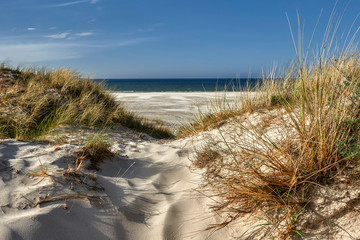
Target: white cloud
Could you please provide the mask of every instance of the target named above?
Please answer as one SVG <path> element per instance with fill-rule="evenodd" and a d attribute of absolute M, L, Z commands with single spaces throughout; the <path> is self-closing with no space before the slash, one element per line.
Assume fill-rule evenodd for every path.
<path fill-rule="evenodd" d="M 123 47 L 140 44 L 142 43 L 157 40 L 154 38 L 135 38 L 126 40 L 114 42 L 105 42 L 93 44 L 86 44 L 67 42 L 56 43 L 52 42 L 24 43 L 15 44 L 8 42 L 0 42 L 0 62 L 8 59 L 12 61 L 17 64 L 22 63 L 29 63 L 44 62 L 62 60 L 80 58 L 85 57 L 89 52 L 94 51 L 100 51 L 105 48 L 114 48 Z M 10 39 L 13 41 L 13 37 Z"/>
<path fill-rule="evenodd" d="M 45 37 L 55 39 L 63 39 L 67 37 L 70 33 L 66 32 L 62 33 L 54 34 L 50 35 L 46 35 Z"/>
<path fill-rule="evenodd" d="M 37 29 L 33 27 L 28 27 L 27 30 L 30 31 L 35 31 Z"/>
<path fill-rule="evenodd" d="M 83 32 L 79 33 L 74 34 L 79 37 L 88 36 L 94 35 L 94 33 L 92 32 Z"/>
<path fill-rule="evenodd" d="M 79 4 L 86 3 L 95 4 L 100 1 L 98 0 L 78 0 L 80 1 L 75 1 L 62 3 L 58 4 L 50 5 L 47 7 L 65 7 Z"/>
<path fill-rule="evenodd" d="M 51 5 L 48 7 L 64 7 L 74 5 L 84 3 L 89 1 L 87 0 L 80 0 L 82 1 L 77 1 L 69 2 L 58 4 Z"/>
<path fill-rule="evenodd" d="M 69 32 L 65 32 L 61 33 L 54 34 L 48 35 L 43 36 L 47 38 L 58 39 L 68 39 L 66 40 L 75 39 L 80 37 L 84 37 L 94 35 L 94 33 L 92 32 L 83 32 L 72 34 Z"/>

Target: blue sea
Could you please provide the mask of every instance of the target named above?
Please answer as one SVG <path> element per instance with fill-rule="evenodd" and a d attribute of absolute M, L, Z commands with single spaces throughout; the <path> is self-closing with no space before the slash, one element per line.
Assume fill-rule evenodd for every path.
<path fill-rule="evenodd" d="M 97 82 L 102 82 L 108 89 L 112 91 L 127 92 L 184 92 L 207 91 L 217 91 L 226 89 L 231 90 L 235 87 L 235 89 L 240 90 L 246 88 L 255 86 L 256 83 L 260 83 L 262 81 L 259 79 L 254 79 L 242 78 L 238 79 L 220 78 L 187 78 L 181 79 L 177 78 L 175 79 L 96 79 Z"/>

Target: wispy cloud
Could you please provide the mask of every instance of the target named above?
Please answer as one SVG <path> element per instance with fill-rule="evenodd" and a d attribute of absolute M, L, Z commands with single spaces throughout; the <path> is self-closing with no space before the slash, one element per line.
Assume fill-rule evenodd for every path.
<path fill-rule="evenodd" d="M 94 35 L 94 33 L 92 32 L 82 32 L 80 33 L 76 33 L 75 36 L 81 37 Z"/>
<path fill-rule="evenodd" d="M 37 29 L 33 27 L 28 27 L 27 30 L 30 31 L 35 31 Z"/>
<path fill-rule="evenodd" d="M 4 42 L 0 43 L 0 62 L 8 59 L 16 63 L 27 63 L 44 62 L 80 58 L 85 57 L 89 52 L 94 51 L 100 51 L 106 48 L 115 48 L 122 47 L 139 44 L 156 40 L 155 38 L 135 38 L 121 41 L 112 42 L 90 43 L 85 43 L 81 42 L 75 43 L 66 42 L 56 43 L 51 42 L 23 43 L 16 44 Z"/>
<path fill-rule="evenodd" d="M 95 4 L 100 1 L 98 0 L 81 0 L 77 1 L 67 2 L 56 4 L 50 5 L 47 7 L 65 7 L 79 4 L 86 3 Z"/>
<path fill-rule="evenodd" d="M 71 33 L 65 32 L 62 33 L 47 35 L 44 37 L 55 39 L 62 39 L 67 38 L 67 36 Z"/>
<path fill-rule="evenodd" d="M 61 32 L 63 33 L 58 33 L 49 35 L 45 35 L 44 37 L 54 39 L 65 39 L 69 40 L 74 39 L 81 37 L 85 37 L 94 35 L 94 33 L 92 32 L 81 32 L 73 34 L 72 34 L 69 32 Z"/>
<path fill-rule="evenodd" d="M 84 3 L 89 1 L 87 0 L 82 0 L 80 1 L 76 1 L 63 3 L 51 5 L 48 6 L 50 7 L 64 7 L 74 5 Z"/>

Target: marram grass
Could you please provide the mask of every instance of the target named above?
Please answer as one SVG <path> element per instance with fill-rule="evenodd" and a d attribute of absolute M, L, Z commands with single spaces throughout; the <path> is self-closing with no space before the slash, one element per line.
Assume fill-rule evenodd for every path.
<path fill-rule="evenodd" d="M 168 138 L 172 137 L 171 131 L 167 128 L 163 126 L 155 124 L 147 120 L 137 116 L 125 108 L 118 102 L 105 90 L 101 84 L 95 83 L 89 79 L 82 79 L 78 73 L 65 69 L 60 69 L 52 71 L 48 71 L 44 69 L 32 69 L 16 70 L 5 67 L 0 68 L 0 82 L 2 87 L 0 90 L 0 138 L 32 139 L 44 135 L 50 130 L 60 125 L 78 125 L 92 127 L 108 127 L 117 125 L 121 125 L 140 132 L 144 132 L 156 138 Z"/>
<path fill-rule="evenodd" d="M 348 47 L 343 52 L 337 48 L 330 50 L 331 44 L 325 44 L 311 62 L 305 58 L 306 54 L 299 54 L 298 58 L 281 74 L 271 74 L 263 79 L 263 84 L 258 88 L 259 94 L 252 98 L 246 97 L 238 108 L 213 109 L 209 114 L 200 115 L 197 120 L 180 133 L 186 135 L 203 130 L 216 129 L 220 136 L 207 140 L 207 144 L 196 153 L 198 157 L 194 159 L 194 165 L 204 169 L 205 189 L 210 191 L 213 195 L 222 199 L 216 201 L 213 208 L 226 217 L 223 223 L 209 227 L 221 228 L 240 218 L 245 212 L 266 220 L 264 227 L 267 231 L 263 237 L 289 239 L 295 234 L 301 234 L 296 228 L 297 221 L 312 200 L 311 195 L 313 188 L 331 180 L 341 174 L 345 174 L 348 166 L 358 166 L 360 157 L 360 56 L 358 50 Z M 228 125 L 222 126 L 224 120 L 228 120 Z M 255 122 L 248 119 L 258 119 Z"/>

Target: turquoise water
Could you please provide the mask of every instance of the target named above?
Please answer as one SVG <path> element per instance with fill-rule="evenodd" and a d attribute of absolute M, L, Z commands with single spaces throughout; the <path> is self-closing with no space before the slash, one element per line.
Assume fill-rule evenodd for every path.
<path fill-rule="evenodd" d="M 94 81 L 99 81 L 104 83 L 106 87 L 113 91 L 128 92 L 183 92 L 206 91 L 212 91 L 223 90 L 225 87 L 232 90 L 234 85 L 238 89 L 246 88 L 244 87 L 249 86 L 253 86 L 261 80 L 257 79 L 226 79 L 224 78 L 220 79 L 204 78 L 198 79 L 200 78 L 192 79 L 187 78 L 185 79 L 97 79 Z"/>

